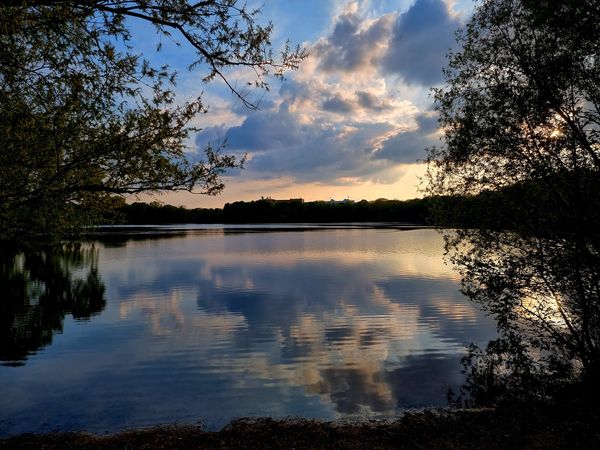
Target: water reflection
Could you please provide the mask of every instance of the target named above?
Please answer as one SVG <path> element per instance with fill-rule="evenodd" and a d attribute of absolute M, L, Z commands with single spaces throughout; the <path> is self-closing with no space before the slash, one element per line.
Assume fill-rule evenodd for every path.
<path fill-rule="evenodd" d="M 462 383 L 459 360 L 470 341 L 485 342 L 494 335 L 494 325 L 459 293 L 456 274 L 442 264 L 442 242 L 433 230 L 402 232 L 364 229 L 274 233 L 191 233 L 178 238 L 126 242 L 125 247 L 102 247 L 97 266 L 106 284 L 107 308 L 99 318 L 72 332 L 78 337 L 66 338 L 58 351 L 38 366 L 26 366 L 9 373 L 0 371 L 0 393 L 13 400 L 10 405 L 0 406 L 0 433 L 45 429 L 44 422 L 63 429 L 85 429 L 98 432 L 115 430 L 121 427 L 202 420 L 210 428 L 217 428 L 235 417 L 245 416 L 370 417 L 393 415 L 404 408 L 444 404 L 446 390 Z M 36 381 L 40 370 L 44 370 L 45 384 Z M 53 392 L 43 390 L 48 383 L 55 384 Z"/>
<path fill-rule="evenodd" d="M 464 291 L 497 320 L 500 337 L 482 350 L 474 349 L 465 361 L 469 376 L 465 391 L 473 403 L 490 404 L 504 397 L 519 398 L 546 397 L 555 389 L 575 380 L 584 382 L 586 396 L 590 398 L 599 392 L 600 368 L 600 257 L 598 232 L 570 234 L 557 227 L 539 235 L 488 230 L 462 230 L 446 233 L 448 246 L 457 250 L 449 253 L 461 274 Z"/>
<path fill-rule="evenodd" d="M 55 333 L 62 332 L 65 314 L 70 314 L 77 319 L 87 319 L 103 310 L 106 303 L 104 295 L 105 288 L 98 273 L 97 260 L 97 248 L 71 244 L 39 251 L 0 251 L 0 286 L 2 286 L 2 300 L 0 304 L 0 360 L 4 365 L 21 366 L 30 354 L 51 343 Z"/>

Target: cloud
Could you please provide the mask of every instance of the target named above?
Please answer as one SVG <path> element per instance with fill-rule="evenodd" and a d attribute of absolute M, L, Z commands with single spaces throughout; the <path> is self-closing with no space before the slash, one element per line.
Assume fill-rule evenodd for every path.
<path fill-rule="evenodd" d="M 249 152 L 250 156 L 246 164 L 246 170 L 254 176 L 269 177 L 290 175 L 299 181 L 323 181 L 334 183 L 348 177 L 367 179 L 383 169 L 382 163 L 370 159 L 376 141 L 382 134 L 393 130 L 393 126 L 387 123 L 339 123 L 322 120 L 304 123 L 298 120 L 298 115 L 283 105 L 279 110 L 255 114 L 247 118 L 242 125 L 230 129 L 226 135 L 231 148 Z"/>
<path fill-rule="evenodd" d="M 319 60 L 318 68 L 326 72 L 339 71 L 348 71 L 355 72 L 373 67 L 383 52 L 393 24 L 393 15 L 385 15 L 373 21 L 365 21 L 355 9 L 349 9 L 338 17 L 332 33 L 329 37 L 320 39 L 314 46 L 314 50 Z"/>
<path fill-rule="evenodd" d="M 392 110 L 396 106 L 391 101 L 381 98 L 372 92 L 362 91 L 356 91 L 353 97 L 345 97 L 338 93 L 326 98 L 322 103 L 321 106 L 324 111 L 332 112 L 341 114 L 365 112 L 370 113 L 376 112 L 381 113 Z"/>
<path fill-rule="evenodd" d="M 426 155 L 425 149 L 434 145 L 438 142 L 439 137 L 438 132 L 438 120 L 436 115 L 428 112 L 417 115 L 416 119 L 417 128 L 410 131 L 399 132 L 383 141 L 380 148 L 373 156 L 377 159 L 383 159 L 399 163 L 411 163 L 417 160 L 423 160 Z"/>
<path fill-rule="evenodd" d="M 364 108 L 376 112 L 380 112 L 388 110 L 392 107 L 389 102 L 385 101 L 381 101 L 378 97 L 371 93 L 363 91 L 356 92 L 356 94 L 359 105 Z"/>
<path fill-rule="evenodd" d="M 383 57 L 381 63 L 385 72 L 401 75 L 406 82 L 424 85 L 434 85 L 443 81 L 442 70 L 446 63 L 446 55 L 449 49 L 455 46 L 454 34 L 460 25 L 459 19 L 451 15 L 446 4 L 441 0 L 417 0 L 411 8 L 403 14 L 399 15 L 393 29 L 386 53 Z"/>
<path fill-rule="evenodd" d="M 251 113 L 240 126 L 230 128 L 227 133 L 228 146 L 233 149 L 240 149 L 251 152 L 257 150 L 280 149 L 301 144 L 305 139 L 306 130 L 299 125 L 294 115 L 288 112 L 288 102 L 283 102 L 278 109 L 273 109 Z"/>
<path fill-rule="evenodd" d="M 322 104 L 322 108 L 326 111 L 340 113 L 349 113 L 355 111 L 355 106 L 352 102 L 345 99 L 338 95 L 335 95 L 324 100 Z"/>
<path fill-rule="evenodd" d="M 389 12 L 375 16 L 354 4 L 347 7 L 333 20 L 330 33 L 308 45 L 311 55 L 307 61 L 283 83 L 278 91 L 271 91 L 259 111 L 232 110 L 238 116 L 247 116 L 231 126 L 212 126 L 200 133 L 196 140 L 197 145 L 227 139 L 227 151 L 247 154 L 245 169 L 240 176 L 247 180 L 269 180 L 285 178 L 295 183 L 316 183 L 339 186 L 374 182 L 384 184 L 396 183 L 403 175 L 407 166 L 425 158 L 425 148 L 434 144 L 437 139 L 435 116 L 428 110 L 420 111 L 415 103 L 427 105 L 416 93 L 424 93 L 426 87 L 438 81 L 447 48 L 453 40 L 452 35 L 459 24 L 442 0 L 418 0 L 403 13 Z"/>
<path fill-rule="evenodd" d="M 345 185 L 374 180 L 384 183 L 395 183 L 402 170 L 373 156 L 383 140 L 403 129 L 414 127 L 414 116 L 418 109 L 408 101 L 390 97 L 384 85 L 355 83 L 350 85 L 333 83 L 327 77 L 317 76 L 306 80 L 291 80 L 283 85 L 279 93 L 279 104 L 268 109 L 250 112 L 240 125 L 227 128 L 221 126 L 208 128 L 197 135 L 196 142 L 199 147 L 209 141 L 227 141 L 226 151 L 247 154 L 248 158 L 242 175 L 246 178 L 265 179 L 280 177 L 290 177 L 296 182 L 312 182 L 336 185 Z"/>
<path fill-rule="evenodd" d="M 297 182 L 317 182 L 331 184 L 344 184 L 376 180 L 381 183 L 392 183 L 397 181 L 400 171 L 383 159 L 398 161 L 397 155 L 387 156 L 394 136 L 401 134 L 418 135 L 423 129 L 400 132 L 410 129 L 416 109 L 410 104 L 385 99 L 366 91 L 357 91 L 354 95 L 346 97 L 339 93 L 334 93 L 320 103 L 302 97 L 282 101 L 278 108 L 253 112 L 238 126 L 227 128 L 223 126 L 209 127 L 197 135 L 196 140 L 198 147 L 211 143 L 227 141 L 226 152 L 243 153 L 248 155 L 243 176 L 258 179 L 265 179 L 290 176 Z M 415 163 L 417 158 L 415 150 L 408 149 L 400 162 Z M 325 94 L 317 90 L 311 91 L 311 87 L 304 86 L 295 91 L 316 93 L 313 99 Z M 389 120 L 383 120 L 387 113 Z"/>
<path fill-rule="evenodd" d="M 356 8 L 349 8 L 337 17 L 332 34 L 318 40 L 312 50 L 317 60 L 316 69 L 326 72 L 350 73 L 354 75 L 365 73 L 376 73 L 380 75 L 398 75 L 407 83 L 430 87 L 443 81 L 442 70 L 446 63 L 446 54 L 455 44 L 454 34 L 461 24 L 459 18 L 453 15 L 443 0 L 417 0 L 405 13 L 389 13 L 374 19 L 363 18 Z"/>
<path fill-rule="evenodd" d="M 196 135 L 195 141 L 197 149 L 203 149 L 210 145 L 215 148 L 219 147 L 223 144 L 225 140 L 225 136 L 228 128 L 223 124 L 215 126 L 209 127 L 204 129 Z"/>

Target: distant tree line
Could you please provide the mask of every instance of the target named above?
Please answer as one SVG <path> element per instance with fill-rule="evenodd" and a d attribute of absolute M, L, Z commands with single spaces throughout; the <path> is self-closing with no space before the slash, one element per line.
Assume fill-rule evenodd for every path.
<path fill-rule="evenodd" d="M 413 224 L 461 228 L 480 228 L 490 230 L 512 230 L 522 232 L 527 230 L 568 229 L 571 224 L 563 222 L 569 217 L 561 209 L 556 199 L 542 194 L 548 183 L 558 186 L 572 183 L 567 174 L 553 176 L 552 180 L 520 182 L 497 190 L 484 190 L 477 194 L 463 195 L 431 196 L 417 199 L 401 200 L 378 199 L 374 201 L 321 201 L 305 202 L 301 199 L 280 200 L 266 199 L 228 203 L 222 208 L 188 208 L 181 206 L 164 205 L 159 202 L 124 204 L 117 208 L 115 213 L 105 217 L 104 223 L 129 224 L 217 223 L 282 223 L 353 222 L 401 222 Z M 585 176 L 581 174 L 577 183 L 592 191 L 600 191 L 600 178 L 590 172 Z M 542 205 L 547 212 L 542 215 L 530 214 Z M 590 205 L 594 211 L 600 211 L 599 205 Z"/>
<path fill-rule="evenodd" d="M 223 220 L 223 209 L 201 208 L 190 209 L 180 206 L 164 205 L 158 202 L 145 203 L 141 202 L 136 202 L 132 204 L 125 204 L 118 208 L 111 216 L 106 218 L 105 223 L 122 224 L 162 224 L 185 223 L 221 223 Z"/>
<path fill-rule="evenodd" d="M 223 211 L 225 220 L 232 223 L 253 222 L 405 222 L 419 224 L 427 224 L 430 213 L 430 199 L 414 199 L 405 201 L 381 199 L 373 201 L 362 200 L 358 202 L 346 201 L 339 202 L 327 201 L 304 202 L 300 199 L 294 199 L 286 201 L 277 201 L 266 199 L 250 202 L 237 202 L 226 204 Z"/>
<path fill-rule="evenodd" d="M 428 198 L 401 201 L 382 199 L 372 201 L 362 200 L 357 202 L 349 201 L 338 202 L 328 201 L 305 202 L 301 199 L 282 200 L 264 199 L 249 202 L 241 201 L 226 204 L 223 209 L 213 208 L 198 208 L 192 209 L 161 204 L 157 202 L 147 203 L 138 202 L 120 207 L 117 214 L 109 220 L 114 223 L 137 224 L 198 223 L 247 223 L 348 222 L 404 222 L 414 224 L 430 224 L 434 205 L 440 199 Z"/>

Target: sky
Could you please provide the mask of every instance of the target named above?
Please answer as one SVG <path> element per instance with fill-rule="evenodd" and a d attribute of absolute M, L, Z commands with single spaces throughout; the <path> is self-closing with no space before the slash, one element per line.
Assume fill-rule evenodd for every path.
<path fill-rule="evenodd" d="M 261 21 L 271 20 L 274 25 L 273 48 L 281 48 L 286 39 L 304 46 L 310 54 L 297 71 L 287 73 L 284 81 L 272 80 L 269 92 L 251 92 L 253 101 L 260 100 L 258 110 L 247 109 L 218 80 L 206 85 L 200 82 L 202 71 L 190 72 L 178 65 L 183 58 L 168 48 L 161 51 L 162 58 L 181 72 L 176 90 L 179 98 L 187 98 L 201 91 L 209 108 L 207 113 L 195 119 L 195 124 L 202 129 L 190 143 L 190 151 L 199 151 L 208 144 L 217 145 L 227 142 L 225 152 L 246 156 L 245 169 L 230 172 L 225 178 L 225 190 L 217 197 L 185 193 L 169 193 L 154 198 L 164 203 L 189 207 L 221 207 L 228 202 L 269 197 L 276 199 L 303 198 L 307 201 L 336 199 L 373 200 L 378 198 L 401 199 L 421 197 L 420 178 L 424 173 L 425 148 L 441 143 L 430 89 L 443 83 L 442 69 L 449 49 L 456 47 L 454 33 L 472 15 L 472 0 L 377 0 L 367 1 L 315 0 L 267 0 L 262 3 Z M 247 73 L 231 71 L 227 75 L 230 82 L 241 87 L 246 80 Z"/>

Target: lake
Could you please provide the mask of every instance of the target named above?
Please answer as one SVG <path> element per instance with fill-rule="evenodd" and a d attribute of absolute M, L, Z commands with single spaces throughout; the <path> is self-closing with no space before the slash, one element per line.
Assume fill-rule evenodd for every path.
<path fill-rule="evenodd" d="M 484 343 L 496 336 L 495 323 L 459 292 L 459 276 L 443 262 L 443 240 L 436 230 L 386 227 L 276 225 L 270 226 L 142 227 L 126 229 L 127 234 L 108 234 L 65 255 L 3 257 L 0 332 L 0 434 L 80 430 L 103 433 L 167 423 L 199 423 L 214 431 L 235 418 L 263 416 L 279 417 L 294 416 L 325 419 L 386 418 L 410 408 L 445 405 L 448 388 L 457 389 L 463 380 L 460 361 L 469 342 Z"/>

